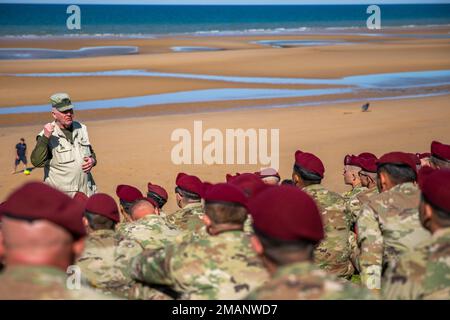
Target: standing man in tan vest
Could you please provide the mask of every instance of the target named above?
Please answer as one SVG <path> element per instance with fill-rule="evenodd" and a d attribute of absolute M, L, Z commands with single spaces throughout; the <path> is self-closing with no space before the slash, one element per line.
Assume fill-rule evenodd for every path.
<path fill-rule="evenodd" d="M 76 192 L 81 192 L 89 196 L 95 193 L 96 186 L 91 173 L 91 170 L 97 163 L 95 154 L 89 140 L 87 129 L 85 125 L 73 120 L 74 115 L 73 108 L 69 95 L 65 93 L 57 93 L 50 97 L 52 108 L 52 115 L 55 120 L 51 123 L 47 123 L 37 137 L 37 143 L 31 155 L 31 161 L 34 166 L 39 167 L 44 167 L 44 182 L 56 188 L 73 197 Z"/>

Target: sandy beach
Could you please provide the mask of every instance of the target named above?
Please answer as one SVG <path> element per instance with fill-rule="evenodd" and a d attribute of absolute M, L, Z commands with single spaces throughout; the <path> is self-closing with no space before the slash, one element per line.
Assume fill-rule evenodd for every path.
<path fill-rule="evenodd" d="M 324 184 L 335 191 L 346 191 L 342 176 L 342 160 L 345 154 L 369 151 L 379 155 L 389 151 L 428 152 L 431 140 L 440 140 L 448 144 L 450 111 L 448 95 L 372 101 L 370 112 L 360 112 L 361 101 L 325 105 L 278 108 L 251 109 L 255 106 L 282 104 L 312 103 L 322 97 L 226 101 L 161 105 L 126 109 L 122 108 L 81 111 L 76 111 L 76 118 L 87 125 L 99 163 L 93 172 L 100 191 L 113 194 L 117 184 L 123 183 L 136 185 L 144 191 L 148 181 L 164 185 L 171 196 L 165 210 L 169 212 L 176 208 L 173 195 L 174 181 L 177 172 L 186 171 L 212 182 L 222 181 L 227 173 L 259 170 L 260 165 L 174 165 L 171 160 L 171 150 L 176 143 L 170 140 L 172 131 L 181 127 L 192 131 L 194 120 L 203 121 L 203 129 L 216 128 L 223 132 L 227 129 L 280 129 L 279 156 L 281 178 L 290 178 L 294 151 L 299 149 L 316 153 L 324 162 L 326 169 Z M 76 107 L 76 102 L 205 89 L 234 88 L 295 89 L 327 88 L 344 86 L 259 84 L 160 77 L 54 77 L 50 78 L 30 77 L 12 77 L 4 74 L 64 72 L 86 72 L 120 70 L 148 70 L 162 72 L 250 77 L 321 78 L 327 79 L 378 73 L 442 70 L 450 70 L 450 44 L 448 39 L 392 37 L 368 37 L 353 35 L 318 36 L 308 35 L 263 35 L 247 37 L 170 37 L 151 39 L 77 39 L 65 40 L 9 39 L 0 41 L 1 48 L 36 48 L 77 49 L 81 47 L 117 45 L 138 46 L 141 52 L 135 55 L 73 59 L 31 60 L 0 60 L 0 108 L 25 105 L 46 104 L 51 93 L 62 91 L 69 92 Z M 42 179 L 42 169 L 35 169 L 30 176 L 11 174 L 15 145 L 21 136 L 25 138 L 31 153 L 36 135 L 51 118 L 49 113 L 0 115 L 0 147 L 5 150 L 0 158 L 0 199 L 4 199 L 11 190 L 26 181 Z M 351 42 L 345 45 L 275 48 L 259 45 L 256 40 L 281 40 L 331 39 Z M 338 95 L 340 99 L 370 99 L 386 96 L 386 91 L 362 92 Z M 225 50 L 210 52 L 170 52 L 172 46 L 203 46 L 220 48 Z M 414 94 L 415 90 L 402 89 L 388 95 Z M 443 89 L 430 87 L 419 92 L 433 94 Z M 430 30 L 407 30 L 413 34 L 429 34 Z M 436 29 L 433 34 L 448 34 L 449 29 Z M 228 111 L 239 106 L 247 109 Z"/>

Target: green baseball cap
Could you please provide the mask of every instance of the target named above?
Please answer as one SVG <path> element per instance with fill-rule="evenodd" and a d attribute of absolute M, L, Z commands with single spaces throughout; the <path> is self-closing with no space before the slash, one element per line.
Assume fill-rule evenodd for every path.
<path fill-rule="evenodd" d="M 68 110 L 73 109 L 73 106 L 70 98 L 68 94 L 66 93 L 56 93 L 50 97 L 50 100 L 52 107 L 56 108 L 59 112 L 64 112 Z"/>

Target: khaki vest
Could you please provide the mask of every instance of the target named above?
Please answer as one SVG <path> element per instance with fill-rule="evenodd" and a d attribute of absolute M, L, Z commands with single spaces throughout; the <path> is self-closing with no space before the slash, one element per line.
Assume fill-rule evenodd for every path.
<path fill-rule="evenodd" d="M 55 123 L 55 128 L 49 140 L 49 147 L 53 157 L 45 164 L 44 171 L 44 182 L 54 187 L 71 196 L 77 191 L 82 192 L 89 196 L 95 193 L 96 186 L 91 173 L 86 173 L 82 171 L 83 158 L 91 156 L 89 139 L 86 126 L 74 120 L 73 125 L 73 144 L 70 143 L 60 128 Z M 43 130 L 38 135 L 43 136 Z"/>

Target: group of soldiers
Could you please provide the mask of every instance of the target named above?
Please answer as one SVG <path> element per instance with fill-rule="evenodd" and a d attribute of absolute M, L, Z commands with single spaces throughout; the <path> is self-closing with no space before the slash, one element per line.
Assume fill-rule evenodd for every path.
<path fill-rule="evenodd" d="M 0 274 L 0 299 L 315 299 L 450 299 L 450 146 L 434 140 L 429 153 L 419 154 L 392 151 L 378 158 L 370 153 L 346 156 L 344 160 L 344 182 L 353 188 L 342 195 L 329 190 L 321 184 L 326 169 L 317 155 L 299 150 L 295 152 L 291 179 L 282 180 L 275 169 L 267 169 L 254 173 L 228 174 L 224 182 L 213 184 L 202 181 L 196 176 L 180 173 L 176 177 L 175 197 L 179 210 L 170 214 L 163 210 L 169 195 L 163 187 L 149 182 L 145 195 L 136 187 L 120 184 L 115 191 L 118 201 L 103 192 L 87 196 L 80 192 L 71 197 L 44 183 L 30 182 L 12 192 L 0 206 L 0 260 L 3 268 Z"/>

